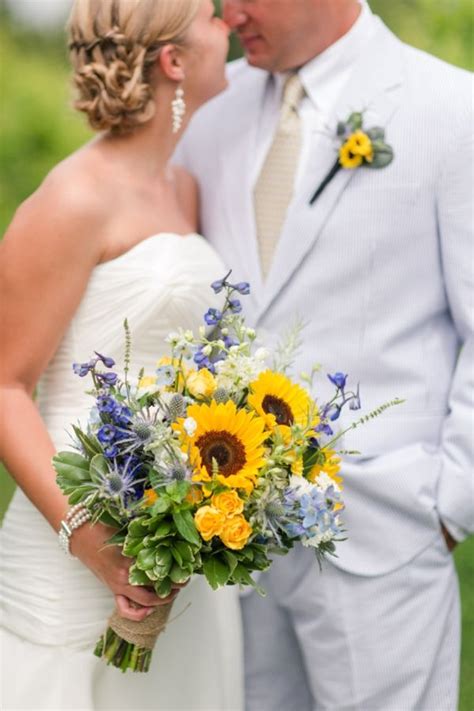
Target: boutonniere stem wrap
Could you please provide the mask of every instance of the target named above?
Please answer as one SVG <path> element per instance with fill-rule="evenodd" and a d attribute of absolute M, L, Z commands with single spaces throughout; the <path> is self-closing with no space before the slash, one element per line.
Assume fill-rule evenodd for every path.
<path fill-rule="evenodd" d="M 337 128 L 337 137 L 340 142 L 337 160 L 310 199 L 310 206 L 314 203 L 323 191 L 341 169 L 352 170 L 362 167 L 374 169 L 384 168 L 392 162 L 394 155 L 392 147 L 385 142 L 385 130 L 379 126 L 367 130 L 363 130 L 363 112 L 353 112 L 346 121 L 339 122 Z"/>

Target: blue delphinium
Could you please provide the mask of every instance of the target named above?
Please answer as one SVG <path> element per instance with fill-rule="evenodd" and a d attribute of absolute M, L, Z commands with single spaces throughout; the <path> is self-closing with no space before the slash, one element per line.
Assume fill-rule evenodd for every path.
<path fill-rule="evenodd" d="M 80 377 L 84 377 L 89 374 L 89 372 L 93 370 L 98 360 L 94 359 L 86 363 L 80 363 L 74 362 L 72 366 L 74 373 Z"/>
<path fill-rule="evenodd" d="M 95 377 L 98 383 L 102 386 L 111 386 L 115 385 L 118 379 L 117 374 L 112 372 L 106 373 L 95 372 Z"/>
<path fill-rule="evenodd" d="M 242 310 L 242 306 L 240 300 L 236 299 L 231 299 L 228 301 L 228 305 L 232 313 L 240 313 Z"/>
<path fill-rule="evenodd" d="M 303 545 L 319 545 L 321 541 L 330 541 L 342 532 L 339 523 L 338 514 L 342 506 L 335 512 L 335 504 L 341 504 L 341 498 L 339 493 L 333 485 L 322 491 L 318 486 L 312 486 L 305 482 L 303 486 L 289 487 L 284 491 L 283 507 L 285 511 L 287 523 L 285 529 L 290 538 L 301 538 Z"/>
<path fill-rule="evenodd" d="M 240 282 L 234 285 L 231 285 L 232 288 L 242 295 L 246 295 L 250 294 L 250 284 L 247 282 Z"/>
<path fill-rule="evenodd" d="M 116 439 L 117 431 L 116 427 L 111 424 L 105 424 L 98 430 L 97 435 L 98 440 L 103 444 L 107 445 L 112 442 Z"/>
<path fill-rule="evenodd" d="M 209 308 L 205 315 L 204 314 L 204 319 L 207 325 L 212 326 L 218 325 L 222 319 L 223 314 L 219 309 L 213 308 Z"/>
<path fill-rule="evenodd" d="M 115 361 L 112 357 L 105 356 L 96 351 L 94 351 L 98 359 L 101 360 L 105 367 L 110 368 L 111 368 L 115 366 Z"/>
<path fill-rule="evenodd" d="M 328 379 L 340 390 L 343 392 L 345 387 L 347 378 L 347 374 L 342 373 L 337 371 L 334 375 L 327 374 Z"/>
<path fill-rule="evenodd" d="M 116 400 L 107 394 L 99 394 L 96 400 L 96 404 L 99 412 L 107 414 L 112 415 L 114 411 L 118 404 Z"/>

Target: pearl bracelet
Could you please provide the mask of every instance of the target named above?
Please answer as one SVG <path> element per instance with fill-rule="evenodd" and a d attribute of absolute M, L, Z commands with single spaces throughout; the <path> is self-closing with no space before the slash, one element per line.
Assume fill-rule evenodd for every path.
<path fill-rule="evenodd" d="M 60 523 L 59 535 L 59 544 L 61 548 L 69 557 L 73 558 L 70 549 L 70 539 L 74 530 L 75 530 L 91 519 L 91 515 L 89 511 L 82 502 L 70 508 L 65 517 Z"/>

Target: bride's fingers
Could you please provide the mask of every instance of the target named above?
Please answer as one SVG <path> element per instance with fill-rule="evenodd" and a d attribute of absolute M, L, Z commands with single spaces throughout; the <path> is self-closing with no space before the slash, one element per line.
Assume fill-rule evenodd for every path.
<path fill-rule="evenodd" d="M 154 611 L 154 607 L 148 607 L 144 606 L 136 607 L 132 601 L 124 595 L 116 594 L 115 599 L 116 607 L 118 612 L 121 617 L 137 622 L 141 621 L 150 615 Z"/>
<path fill-rule="evenodd" d="M 164 604 L 173 600 L 178 592 L 177 590 L 172 590 L 171 594 L 165 598 L 158 597 L 154 591 L 147 590 L 146 588 L 138 586 L 133 586 L 129 585 L 124 591 L 127 597 L 134 602 L 144 606 L 155 607 L 155 606 Z"/>

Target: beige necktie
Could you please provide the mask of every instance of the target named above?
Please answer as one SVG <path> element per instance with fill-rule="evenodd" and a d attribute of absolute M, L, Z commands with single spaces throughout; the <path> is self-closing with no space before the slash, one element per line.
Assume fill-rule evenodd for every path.
<path fill-rule="evenodd" d="M 301 124 L 298 112 L 299 104 L 305 93 L 298 74 L 292 74 L 284 84 L 280 117 L 274 137 L 256 184 L 254 192 L 254 205 L 261 266 L 263 277 L 267 274 L 293 192 L 295 177 L 301 146 Z"/>

